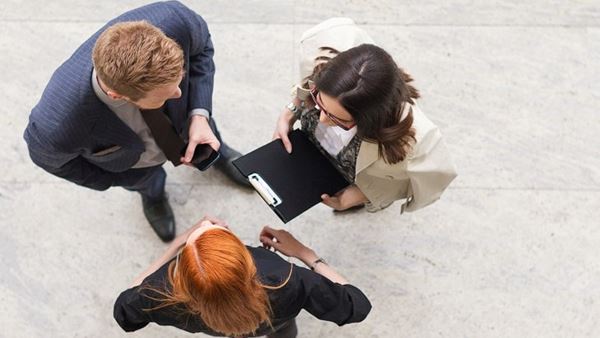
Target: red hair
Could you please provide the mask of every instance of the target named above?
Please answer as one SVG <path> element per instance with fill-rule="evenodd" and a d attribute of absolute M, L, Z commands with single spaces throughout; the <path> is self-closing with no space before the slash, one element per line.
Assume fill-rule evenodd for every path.
<path fill-rule="evenodd" d="M 232 233 L 224 229 L 210 229 L 198 237 L 193 243 L 186 245 L 177 260 L 170 265 L 168 279 L 173 291 L 164 294 L 163 304 L 159 307 L 176 304 L 183 304 L 190 313 L 200 316 L 203 322 L 213 330 L 229 336 L 237 336 L 255 332 L 261 323 L 265 322 L 270 323 L 270 316 L 271 310 L 266 292 L 258 281 L 256 267 L 250 253 L 241 241 Z"/>

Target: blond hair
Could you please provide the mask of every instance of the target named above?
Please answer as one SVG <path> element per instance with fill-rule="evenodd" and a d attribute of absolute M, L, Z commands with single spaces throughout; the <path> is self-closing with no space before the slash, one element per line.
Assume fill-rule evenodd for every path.
<path fill-rule="evenodd" d="M 177 80 L 182 73 L 184 65 L 183 51 L 176 41 L 168 37 L 158 28 L 145 21 L 121 22 L 113 25 L 100 34 L 95 44 L 92 55 L 93 63 L 99 79 L 111 89 L 120 94 L 128 97 L 133 100 L 144 98 L 147 92 L 162 86 L 172 83 Z"/>

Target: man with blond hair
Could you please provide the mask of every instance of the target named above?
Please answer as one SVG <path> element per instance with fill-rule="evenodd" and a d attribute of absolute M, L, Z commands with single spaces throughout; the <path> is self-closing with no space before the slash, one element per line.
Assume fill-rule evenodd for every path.
<path fill-rule="evenodd" d="M 111 21 L 80 46 L 71 57 L 55 71 L 38 104 L 33 108 L 24 136 L 33 162 L 50 173 L 80 185 L 97 190 L 105 190 L 115 185 L 141 194 L 145 216 L 158 236 L 164 241 L 169 241 L 175 236 L 175 220 L 165 192 L 166 174 L 162 166 L 167 160 L 175 165 L 190 164 L 197 146 L 201 144 L 209 145 L 221 155 L 215 166 L 239 184 L 248 185 L 230 162 L 241 155 L 222 142 L 211 113 L 214 70 L 213 47 L 206 23 L 200 16 L 177 1 L 151 4 L 128 12 Z"/>

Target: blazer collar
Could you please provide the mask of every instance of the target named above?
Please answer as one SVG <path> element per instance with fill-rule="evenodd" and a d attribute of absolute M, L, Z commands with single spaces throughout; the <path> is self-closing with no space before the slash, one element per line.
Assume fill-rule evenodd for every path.
<path fill-rule="evenodd" d="M 378 149 L 378 144 L 364 141 L 361 144 L 356 163 L 355 174 L 357 175 L 363 170 L 369 166 L 373 163 L 379 158 Z"/>
<path fill-rule="evenodd" d="M 132 104 L 123 99 L 113 99 L 107 95 L 101 87 L 95 69 L 92 70 L 91 82 L 93 90 L 98 99 L 110 108 L 111 110 L 119 108 L 126 105 L 132 105 Z"/>
<path fill-rule="evenodd" d="M 85 73 L 86 75 L 82 80 L 80 88 L 80 99 L 82 103 L 82 107 L 87 113 L 93 125 L 93 132 L 96 137 L 115 144 L 134 149 L 140 152 L 144 152 L 145 148 L 141 140 L 134 131 L 130 128 L 113 112 L 110 109 L 96 94 L 91 84 L 92 78 L 92 67 L 88 68 Z"/>

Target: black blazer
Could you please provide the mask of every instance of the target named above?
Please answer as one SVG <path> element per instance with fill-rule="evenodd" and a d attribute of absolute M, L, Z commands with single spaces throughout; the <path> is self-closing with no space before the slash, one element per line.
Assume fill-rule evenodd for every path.
<path fill-rule="evenodd" d="M 177 1 L 169 1 L 152 4 L 129 11 L 109 22 L 79 47 L 53 74 L 38 103 L 32 110 L 24 136 L 27 143 L 30 156 L 34 163 L 52 174 L 88 188 L 103 190 L 115 185 L 127 185 L 135 173 L 128 171 L 138 160 L 145 148 L 141 139 L 106 106 L 95 94 L 91 82 L 92 68 L 92 49 L 99 35 L 108 27 L 119 22 L 145 20 L 162 30 L 167 36 L 175 40 L 183 50 L 186 74 L 180 84 L 182 94 L 180 98 L 167 101 L 165 109 L 172 123 L 180 134 L 185 134 L 189 112 L 196 108 L 204 108 L 210 112 L 212 108 L 213 79 L 215 69 L 212 57 L 214 52 L 206 22 L 197 14 Z"/>
<path fill-rule="evenodd" d="M 312 271 L 287 262 L 278 255 L 261 247 L 247 247 L 254 259 L 260 280 L 264 285 L 279 286 L 291 275 L 289 281 L 282 287 L 274 290 L 266 289 L 273 312 L 271 320 L 275 328 L 294 318 L 304 309 L 319 319 L 333 322 L 341 326 L 345 324 L 359 322 L 365 319 L 371 309 L 371 304 L 365 295 L 357 288 L 349 284 L 343 285 L 334 282 Z M 161 296 L 143 287 L 137 286 L 122 292 L 117 299 L 114 306 L 114 318 L 125 331 L 134 331 L 142 328 L 151 322 L 161 325 L 173 326 L 189 332 L 201 332 L 213 335 L 223 335 L 210 330 L 198 316 L 186 314 L 183 306 L 174 306 L 148 311 L 143 310 L 153 308 L 161 303 L 152 299 Z M 169 262 L 144 280 L 141 285 L 145 285 L 162 290 L 169 288 L 167 274 Z M 270 333 L 271 329 L 263 323 L 255 334 L 258 336 Z"/>

